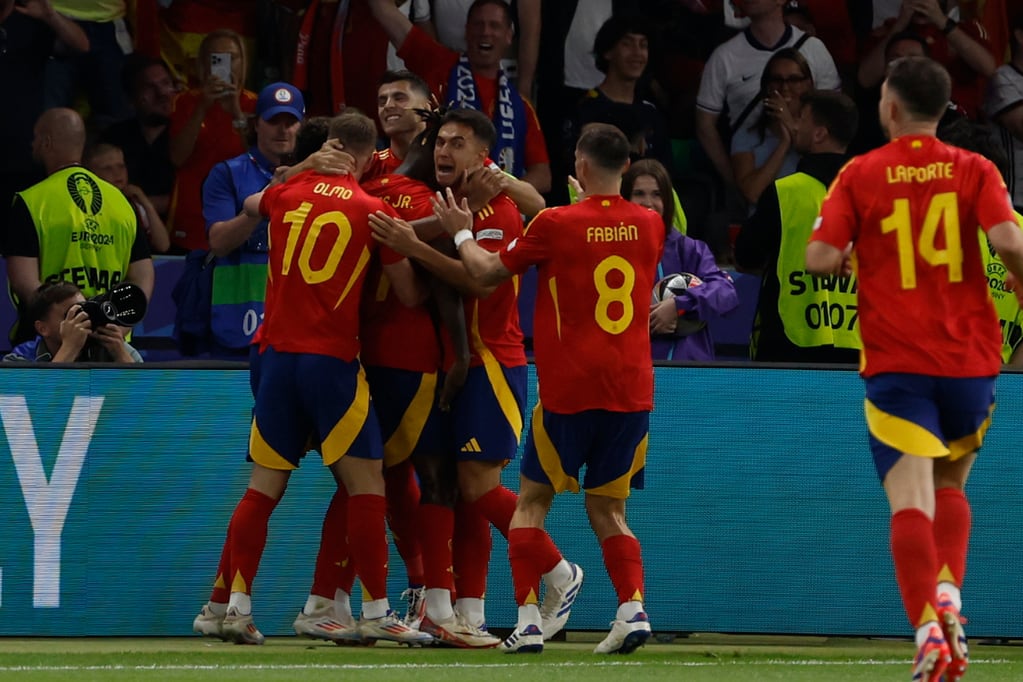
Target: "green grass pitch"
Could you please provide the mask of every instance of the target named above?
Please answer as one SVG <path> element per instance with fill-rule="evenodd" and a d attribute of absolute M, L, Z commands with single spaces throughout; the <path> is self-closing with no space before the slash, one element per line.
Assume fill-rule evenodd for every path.
<path fill-rule="evenodd" d="M 787 682 L 908 681 L 913 646 L 907 641 L 806 637 L 695 635 L 668 643 L 652 642 L 630 656 L 599 656 L 591 652 L 599 636 L 571 632 L 567 642 L 550 642 L 542 655 L 507 655 L 495 650 L 467 651 L 437 648 L 411 649 L 383 643 L 371 648 L 342 648 L 326 643 L 287 637 L 270 638 L 264 647 L 245 647 L 197 638 L 0 639 L 0 681 L 58 682 L 188 680 L 232 680 L 252 682 L 316 679 L 388 680 L 413 679 L 417 682 L 490 682 L 498 680 L 593 682 L 612 680 L 723 682 L 731 680 L 783 680 Z M 1023 680 L 1023 646 L 973 643 L 967 682 L 1003 682 Z"/>

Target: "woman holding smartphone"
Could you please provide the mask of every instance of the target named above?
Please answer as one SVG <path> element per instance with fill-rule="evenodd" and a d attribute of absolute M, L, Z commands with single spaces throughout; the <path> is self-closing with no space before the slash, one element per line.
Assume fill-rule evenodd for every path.
<path fill-rule="evenodd" d="M 209 171 L 217 162 L 242 154 L 248 148 L 249 118 L 254 110 L 257 97 L 256 93 L 243 89 L 248 65 L 242 37 L 233 31 L 222 29 L 209 33 L 200 44 L 198 59 L 199 86 L 178 95 L 170 123 L 170 158 L 177 171 L 167 222 L 173 249 L 178 252 L 208 248 L 201 202 L 201 186 Z"/>

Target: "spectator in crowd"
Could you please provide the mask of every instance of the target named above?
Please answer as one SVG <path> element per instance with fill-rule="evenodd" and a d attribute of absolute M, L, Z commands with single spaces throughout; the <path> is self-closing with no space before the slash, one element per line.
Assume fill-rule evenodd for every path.
<path fill-rule="evenodd" d="M 748 28 L 715 49 L 705 67 L 697 96 L 696 129 L 697 138 L 719 176 L 729 184 L 735 183 L 728 152 L 728 143 L 717 127 L 722 114 L 727 115 L 729 135 L 733 135 L 749 120 L 756 120 L 760 108 L 759 77 L 772 54 L 781 48 L 792 47 L 799 50 L 808 61 L 813 82 L 821 89 L 838 89 L 840 82 L 833 59 L 822 42 L 785 23 L 783 13 L 784 0 L 734 0 L 750 20 Z"/>
<path fill-rule="evenodd" d="M 169 144 L 169 127 L 177 86 L 164 62 L 138 54 L 127 57 L 122 77 L 123 90 L 133 105 L 135 116 L 109 127 L 101 136 L 101 141 L 116 145 L 124 154 L 128 175 L 148 196 L 161 217 L 166 217 L 175 180 L 175 168 L 170 159 Z"/>
<path fill-rule="evenodd" d="M 577 104 L 585 93 L 600 83 L 604 76 L 596 67 L 592 49 L 598 29 L 612 16 L 614 8 L 625 10 L 626 2 L 619 0 L 588 0 L 585 4 L 575 0 L 564 0 L 560 2 L 541 2 L 541 31 L 538 61 L 545 66 L 536 72 L 537 112 L 547 145 L 552 171 L 552 187 L 549 194 L 553 204 L 563 204 L 569 202 L 565 190 L 567 177 L 572 171 L 574 160 L 566 157 L 563 148 L 566 132 L 565 127 L 576 113 Z"/>
<path fill-rule="evenodd" d="M 783 48 L 773 54 L 766 65 L 760 79 L 761 112 L 753 125 L 740 127 L 732 137 L 731 162 L 736 183 L 743 196 L 751 205 L 756 203 L 764 189 L 776 180 L 795 172 L 799 156 L 792 145 L 800 115 L 802 95 L 812 89 L 814 85 L 809 65 L 801 52 L 792 48 Z"/>
<path fill-rule="evenodd" d="M 250 127 L 249 116 L 255 108 L 256 94 L 243 88 L 247 69 L 246 53 L 242 39 L 238 34 L 228 30 L 217 30 L 208 34 L 200 44 L 199 55 L 200 87 L 183 92 L 176 100 L 170 123 L 169 156 L 177 171 L 168 218 L 172 244 L 181 251 L 208 248 L 202 212 L 201 186 L 215 163 L 245 153 Z M 211 71 L 211 60 L 215 56 L 220 64 L 230 59 L 230 79 L 225 80 Z"/>
<path fill-rule="evenodd" d="M 854 154 L 866 152 L 881 146 L 887 142 L 877 114 L 877 108 L 880 97 L 880 81 L 873 84 L 866 84 L 857 78 L 856 98 L 860 114 L 860 123 L 856 137 L 849 150 Z M 886 67 L 896 59 L 911 56 L 928 56 L 928 43 L 919 33 L 911 29 L 892 34 L 887 40 L 884 56 Z"/>
<path fill-rule="evenodd" d="M 396 8 L 391 0 L 370 0 L 375 16 L 398 49 L 398 55 L 417 68 L 420 74 L 442 101 L 451 105 L 480 110 L 493 121 L 498 132 L 497 144 L 489 153 L 503 170 L 530 183 L 541 193 L 550 190 L 551 176 L 545 143 L 533 106 L 520 95 L 500 66 L 501 56 L 511 44 L 514 30 L 511 12 L 504 0 L 476 0 L 471 7 L 465 27 L 467 50 L 460 54 L 445 48 L 415 26 Z"/>
<path fill-rule="evenodd" d="M 793 142 L 794 149 L 802 155 L 795 173 L 770 184 L 762 194 L 752 217 L 745 222 L 736 240 L 735 256 L 738 267 L 763 275 L 751 342 L 751 359 L 756 361 L 857 363 L 859 356 L 858 328 L 852 322 L 856 309 L 855 279 L 841 281 L 814 277 L 805 272 L 805 247 L 827 188 L 849 158 L 846 150 L 857 129 L 858 113 L 853 101 L 844 94 L 817 90 L 802 95 L 803 104 Z"/>
<path fill-rule="evenodd" d="M 43 110 L 43 90 L 41 85 L 48 60 L 55 53 L 81 53 L 89 50 L 89 41 L 83 30 L 74 22 L 56 11 L 48 0 L 35 0 L 16 4 L 16 0 L 0 0 L 0 89 L 6 93 L 17 93 L 17 105 L 0 107 L 0 188 L 0 252 L 3 246 L 5 228 L 14 193 L 36 183 L 42 176 L 33 163 L 31 144 L 33 126 Z"/>
<path fill-rule="evenodd" d="M 1012 24 L 1011 41 L 1011 59 L 1009 63 L 999 67 L 990 82 L 984 105 L 984 112 L 994 125 L 1008 160 L 1008 172 L 1005 177 L 1012 201 L 1017 211 L 1023 210 L 1023 11 L 1017 15 Z"/>
<path fill-rule="evenodd" d="M 518 31 L 518 44 L 514 60 L 516 64 L 516 84 L 520 93 L 531 99 L 538 58 L 541 28 L 541 0 L 503 0 L 517 9 L 515 20 Z M 438 41 L 443 45 L 457 52 L 467 51 L 467 42 L 464 30 L 474 0 L 432 0 L 433 25 L 436 31 Z"/>
<path fill-rule="evenodd" d="M 665 227 L 665 240 L 663 253 L 657 268 L 657 281 L 670 275 L 686 273 L 694 276 L 685 292 L 650 305 L 649 316 L 653 360 L 689 360 L 706 361 L 715 359 L 714 342 L 707 324 L 709 320 L 726 315 L 738 306 L 738 297 L 730 276 L 718 267 L 709 247 L 703 242 L 686 236 L 674 229 L 673 222 L 674 203 L 671 199 L 672 187 L 669 173 L 657 160 L 643 159 L 631 164 L 622 177 L 621 195 L 633 202 L 651 209 L 662 217 Z"/>
<path fill-rule="evenodd" d="M 33 138 L 33 154 L 49 174 L 46 179 L 17 194 L 11 213 L 6 251 L 8 280 L 16 303 L 22 313 L 15 342 L 26 341 L 32 322 L 24 317 L 24 306 L 42 283 L 67 280 L 79 287 L 87 298 L 103 293 L 122 281 L 129 281 L 139 286 L 148 300 L 153 292 L 154 270 L 147 240 L 137 221 L 131 204 L 121 191 L 81 166 L 86 134 L 84 122 L 75 110 L 59 108 L 45 111 L 36 123 Z"/>
<path fill-rule="evenodd" d="M 364 2 L 349 3 L 342 44 L 340 63 L 331 64 L 332 70 L 340 67 L 343 73 L 343 101 L 347 107 L 353 107 L 368 114 L 375 109 L 379 80 L 386 71 L 407 70 L 406 62 L 396 55 L 396 48 L 389 40 L 381 25 L 375 19 L 368 3 Z M 431 36 L 437 37 L 431 19 L 430 0 L 398 0 L 396 4 L 412 23 Z M 317 103 L 315 89 L 310 92 L 301 87 L 307 96 L 307 107 L 311 113 Z M 310 45 L 308 62 L 316 59 L 312 52 L 315 48 Z M 316 30 L 309 25 L 311 41 Z M 311 22 L 316 20 L 306 16 L 305 22 Z"/>
<path fill-rule="evenodd" d="M 44 86 L 44 108 L 73 107 L 80 87 L 84 86 L 91 112 L 90 123 L 101 130 L 113 123 L 130 117 L 131 112 L 121 94 L 120 81 L 125 55 L 132 53 L 132 40 L 125 19 L 127 8 L 126 0 L 48 0 L 58 12 L 74 20 L 88 36 L 89 48 L 84 54 L 57 54 L 47 62 Z"/>
<path fill-rule="evenodd" d="M 36 337 L 17 346 L 2 358 L 4 362 L 51 362 L 106 361 L 122 363 L 143 363 L 141 355 L 125 341 L 116 325 L 108 324 L 96 330 L 92 329 L 89 316 L 80 305 L 86 300 L 77 286 L 65 281 L 42 284 L 36 291 L 28 307 L 28 319 L 33 321 Z M 103 350 L 93 352 L 90 342 L 97 348 Z"/>
<path fill-rule="evenodd" d="M 279 82 L 268 85 L 260 92 L 256 106 L 255 143 L 246 152 L 214 165 L 203 185 L 202 204 L 210 250 L 217 258 L 213 278 L 213 304 L 211 309 L 212 357 L 243 359 L 248 356 L 252 339 L 263 317 L 268 245 L 267 220 L 243 212 L 244 198 L 263 190 L 273 178 L 276 168 L 286 162 L 294 151 L 297 132 L 306 112 L 302 93 L 290 84 Z"/>
<path fill-rule="evenodd" d="M 989 45 L 986 28 L 976 19 L 961 22 L 949 15 L 947 0 L 904 0 L 897 18 L 886 20 L 873 36 L 875 42 L 866 52 L 860 63 L 857 80 L 864 87 L 878 86 L 884 78 L 887 64 L 886 53 L 890 37 L 909 29 L 921 35 L 928 47 L 928 56 L 944 66 L 952 78 L 952 101 L 964 109 L 968 116 L 975 119 L 980 116 L 987 80 L 994 74 L 997 65 Z"/>
<path fill-rule="evenodd" d="M 145 233 L 152 252 L 164 253 L 169 249 L 170 243 L 169 234 L 165 224 L 151 200 L 138 185 L 131 184 L 123 152 L 119 147 L 105 143 L 98 143 L 86 149 L 83 159 L 84 165 L 99 177 L 120 189 L 131 202 L 139 225 Z"/>
<path fill-rule="evenodd" d="M 590 122 L 610 122 L 607 115 L 609 108 L 628 107 L 634 111 L 642 138 L 640 157 L 658 159 L 669 171 L 673 166 L 672 152 L 664 118 L 654 103 L 642 98 L 640 84 L 649 63 L 651 33 L 646 21 L 637 14 L 613 15 L 599 29 L 592 48 L 596 66 L 605 76 L 597 86 L 587 92 L 577 105 L 575 133 L 572 139 L 566 140 L 565 149 L 573 150 L 581 127 Z"/>

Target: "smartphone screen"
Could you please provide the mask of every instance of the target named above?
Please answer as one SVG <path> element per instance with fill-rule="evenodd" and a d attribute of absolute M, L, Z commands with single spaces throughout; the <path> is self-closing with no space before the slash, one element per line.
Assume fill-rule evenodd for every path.
<path fill-rule="evenodd" d="M 215 52 L 210 54 L 210 67 L 211 75 L 218 78 L 228 84 L 232 83 L 232 57 L 231 53 L 219 53 Z"/>

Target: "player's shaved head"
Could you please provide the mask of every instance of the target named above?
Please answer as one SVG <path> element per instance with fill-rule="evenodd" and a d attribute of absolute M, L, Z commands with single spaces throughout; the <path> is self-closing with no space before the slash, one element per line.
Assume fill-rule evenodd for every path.
<path fill-rule="evenodd" d="M 895 60 L 889 67 L 885 82 L 889 91 L 901 101 L 908 115 L 915 120 L 938 122 L 945 112 L 951 95 L 951 80 L 949 74 L 941 64 L 926 57 L 906 57 Z"/>
<path fill-rule="evenodd" d="M 376 145 L 377 131 L 374 122 L 368 117 L 360 112 L 354 111 L 348 111 L 332 119 L 328 135 L 332 139 L 338 139 L 345 149 L 357 156 L 371 154 Z"/>

